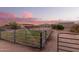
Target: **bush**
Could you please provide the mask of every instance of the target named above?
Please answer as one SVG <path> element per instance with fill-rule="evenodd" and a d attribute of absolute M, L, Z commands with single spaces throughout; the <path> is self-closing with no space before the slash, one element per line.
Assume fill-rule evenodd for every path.
<path fill-rule="evenodd" d="M 4 29 L 1 27 L 0 26 L 0 31 L 5 31 L 5 29 Z"/>
<path fill-rule="evenodd" d="M 79 33 L 79 25 L 77 24 L 76 24 L 72 26 L 70 30 L 71 32 L 75 32 Z"/>
<path fill-rule="evenodd" d="M 52 29 L 56 29 L 57 25 L 51 25 Z"/>
<path fill-rule="evenodd" d="M 63 30 L 64 28 L 64 26 L 62 25 L 57 25 L 57 29 L 59 30 Z"/>
<path fill-rule="evenodd" d="M 64 26 L 60 24 L 56 24 L 58 25 L 52 25 L 52 29 L 63 30 L 64 30 Z"/>
<path fill-rule="evenodd" d="M 21 27 L 15 22 L 11 22 L 9 23 L 10 29 L 19 29 Z"/>

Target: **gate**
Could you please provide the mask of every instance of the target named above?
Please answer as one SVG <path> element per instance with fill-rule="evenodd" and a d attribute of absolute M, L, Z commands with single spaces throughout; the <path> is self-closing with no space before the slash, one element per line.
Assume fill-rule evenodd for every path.
<path fill-rule="evenodd" d="M 60 52 L 79 52 L 79 34 L 77 33 L 58 33 L 57 38 L 57 51 Z"/>
<path fill-rule="evenodd" d="M 46 44 L 48 38 L 51 32 L 51 30 L 46 31 L 46 30 L 42 31 L 41 30 L 40 37 L 40 50 L 44 48 Z"/>

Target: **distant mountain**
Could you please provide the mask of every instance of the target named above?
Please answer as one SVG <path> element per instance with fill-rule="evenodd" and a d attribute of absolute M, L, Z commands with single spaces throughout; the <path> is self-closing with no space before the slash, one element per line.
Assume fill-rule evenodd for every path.
<path fill-rule="evenodd" d="M 56 21 L 52 20 L 54 21 L 34 21 L 31 23 L 36 24 L 54 24 L 58 22 Z"/>
<path fill-rule="evenodd" d="M 16 22 L 30 22 L 38 20 L 37 18 L 15 18 Z"/>
<path fill-rule="evenodd" d="M 34 24 L 51 24 L 56 23 L 58 22 L 54 20 L 52 21 L 44 21 L 38 18 L 21 18 L 23 17 L 19 18 L 21 17 L 16 17 L 16 15 L 11 13 L 6 13 L 0 12 L 0 25 L 3 25 L 13 21 L 15 21 L 20 24 L 29 24 L 27 23 Z"/>
<path fill-rule="evenodd" d="M 13 21 L 15 21 L 20 24 L 36 24 L 34 25 L 43 24 L 53 24 L 58 22 L 56 21 L 45 21 L 39 20 L 36 18 L 6 18 L 0 17 L 0 24 L 3 25 Z"/>
<path fill-rule="evenodd" d="M 40 20 L 36 18 L 16 18 L 16 22 L 20 24 L 28 24 L 26 23 L 31 24 L 36 24 L 34 25 L 44 24 L 54 24 L 58 22 L 55 20 L 50 21 L 46 20 L 42 21 L 44 20 Z"/>

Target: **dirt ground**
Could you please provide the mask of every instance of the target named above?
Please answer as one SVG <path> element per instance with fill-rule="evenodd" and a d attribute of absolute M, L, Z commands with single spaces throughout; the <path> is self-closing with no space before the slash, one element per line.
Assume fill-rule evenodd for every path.
<path fill-rule="evenodd" d="M 38 49 L 37 49 L 30 47 L 25 46 L 17 44 L 15 44 L 2 40 L 0 40 L 0 52 L 35 52 L 40 50 Z"/>
<path fill-rule="evenodd" d="M 55 41 L 53 34 L 55 33 L 51 33 L 49 38 L 45 46 L 45 48 L 44 48 L 40 51 L 40 49 L 38 49 L 34 48 L 21 45 L 17 44 L 13 44 L 13 43 L 2 40 L 0 40 L 0 52 L 50 52 L 56 51 L 57 48 L 56 47 L 57 43 L 56 45 L 56 39 Z"/>
<path fill-rule="evenodd" d="M 13 44 L 13 43 L 2 40 L 0 40 L 0 52 L 6 52 L 4 51 L 8 52 L 56 52 L 57 50 L 57 36 L 58 32 L 61 32 L 59 31 L 54 30 L 56 31 L 54 31 L 53 29 L 52 31 L 45 46 L 41 51 L 39 50 L 41 49 L 38 49 L 34 48 L 21 45 L 17 44 Z M 66 32 L 65 30 L 64 32 Z"/>

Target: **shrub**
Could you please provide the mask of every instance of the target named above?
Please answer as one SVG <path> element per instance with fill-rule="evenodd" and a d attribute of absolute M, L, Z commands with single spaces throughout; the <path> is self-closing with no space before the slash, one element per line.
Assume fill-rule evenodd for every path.
<path fill-rule="evenodd" d="M 2 28 L 4 27 L 0 27 L 0 31 L 4 31 L 6 30 Z"/>
<path fill-rule="evenodd" d="M 76 24 L 72 26 L 70 30 L 71 32 L 75 32 L 79 33 L 79 25 L 77 24 Z"/>
<path fill-rule="evenodd" d="M 64 30 L 64 26 L 60 24 L 56 24 L 58 25 L 52 25 L 52 29 L 63 30 Z"/>
<path fill-rule="evenodd" d="M 64 28 L 64 26 L 59 24 L 58 26 L 57 24 L 57 29 L 59 30 L 63 30 Z"/>

